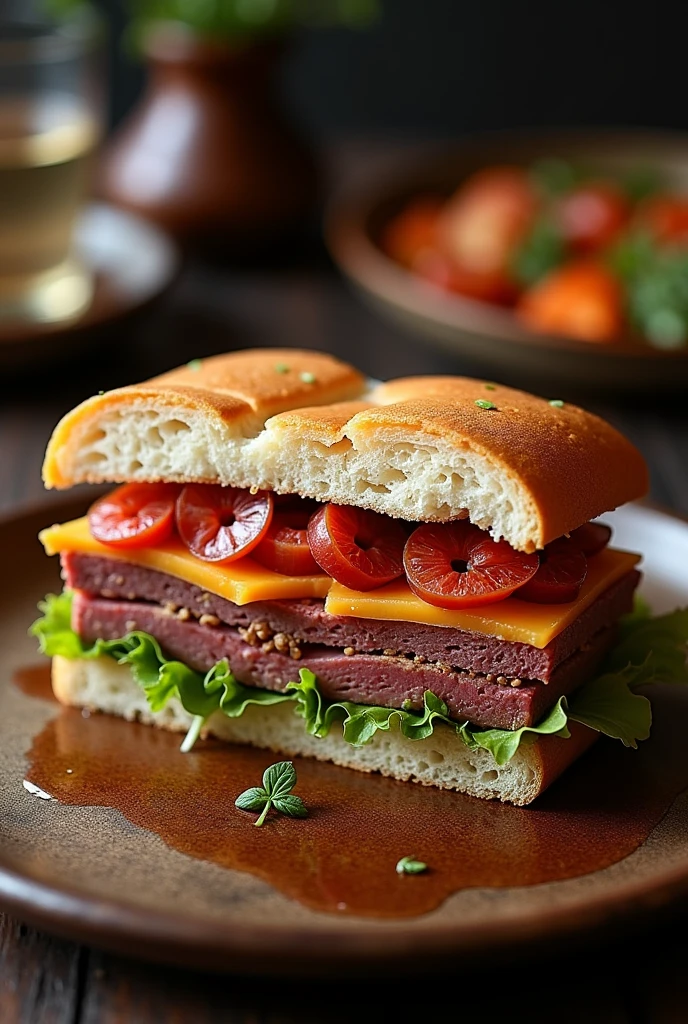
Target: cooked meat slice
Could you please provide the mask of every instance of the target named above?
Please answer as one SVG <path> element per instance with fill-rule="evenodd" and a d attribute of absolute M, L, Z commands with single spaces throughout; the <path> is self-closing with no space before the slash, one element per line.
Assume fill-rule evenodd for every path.
<path fill-rule="evenodd" d="M 186 609 L 195 617 L 212 616 L 225 624 L 251 630 L 261 642 L 277 634 L 286 634 L 308 643 L 366 652 L 395 652 L 444 663 L 463 670 L 516 678 L 550 681 L 557 667 L 632 607 L 633 594 L 640 575 L 634 570 L 612 585 L 583 613 L 544 648 L 540 649 L 524 643 L 504 641 L 478 633 L 458 629 L 399 621 L 366 619 L 328 615 L 321 599 L 255 602 L 240 606 L 169 575 L 121 561 L 76 553 L 66 553 L 61 556 L 66 586 L 108 598 L 153 602 L 174 609 Z"/>
<path fill-rule="evenodd" d="M 156 637 L 168 657 L 180 660 L 202 672 L 226 656 L 236 678 L 245 684 L 281 692 L 289 681 L 297 679 L 299 667 L 307 667 L 315 673 L 323 696 L 330 701 L 342 700 L 399 708 L 408 700 L 413 708 L 421 708 L 424 691 L 429 689 L 448 704 L 451 716 L 490 728 L 514 729 L 537 722 L 562 694 L 570 692 L 591 676 L 614 637 L 614 628 L 602 629 L 582 650 L 572 655 L 552 673 L 549 684 L 514 680 L 494 673 L 491 678 L 429 662 L 419 664 L 409 657 L 364 653 L 346 653 L 344 649 L 321 645 L 297 644 L 290 650 L 291 637 L 285 635 L 284 653 L 277 648 L 276 637 L 254 646 L 246 641 L 237 628 L 200 622 L 191 616 L 180 616 L 153 604 L 97 598 L 76 591 L 73 607 L 73 627 L 88 644 L 98 638 L 115 639 L 132 630 L 142 630 Z"/>

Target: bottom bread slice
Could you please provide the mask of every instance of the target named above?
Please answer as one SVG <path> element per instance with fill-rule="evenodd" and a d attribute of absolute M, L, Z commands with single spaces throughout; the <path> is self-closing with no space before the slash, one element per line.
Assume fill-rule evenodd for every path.
<path fill-rule="evenodd" d="M 252 745 L 290 757 L 305 756 L 358 770 L 461 792 L 484 799 L 496 799 L 521 806 L 529 804 L 595 741 L 599 734 L 574 722 L 570 723 L 571 737 L 529 736 L 509 762 L 499 766 L 490 752 L 481 748 L 471 751 L 450 727 L 439 723 L 431 737 L 421 740 L 408 740 L 395 726 L 386 732 L 378 731 L 370 742 L 358 748 L 345 741 L 337 724 L 324 739 L 311 736 L 291 703 L 260 707 L 251 704 L 240 718 L 230 718 L 218 711 L 209 718 L 205 731 L 224 741 Z M 55 695 L 62 704 L 80 706 L 180 732 L 187 731 L 193 719 L 177 699 L 171 699 L 161 712 L 151 712 L 142 688 L 136 683 L 129 668 L 108 657 L 74 660 L 58 656 L 52 660 L 52 682 Z"/>

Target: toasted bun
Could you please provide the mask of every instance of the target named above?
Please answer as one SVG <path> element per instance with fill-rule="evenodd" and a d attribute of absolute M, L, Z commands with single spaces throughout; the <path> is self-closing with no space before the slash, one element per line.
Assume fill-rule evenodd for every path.
<path fill-rule="evenodd" d="M 47 487 L 66 487 L 81 482 L 155 481 L 212 482 L 242 487 L 257 487 L 367 508 L 409 520 L 443 521 L 465 517 L 521 550 L 532 551 L 604 512 L 647 493 L 647 468 L 638 450 L 607 422 L 573 405 L 553 406 L 545 399 L 499 385 L 462 377 L 420 377 L 394 380 L 366 390 L 364 378 L 356 370 L 322 353 L 276 349 L 238 352 L 205 360 L 197 370 L 185 367 L 142 384 L 115 390 L 85 401 L 58 423 L 47 449 L 43 476 Z M 482 408 L 476 402 L 491 402 L 496 408 Z"/>
<path fill-rule="evenodd" d="M 217 713 L 209 719 L 207 731 L 223 740 L 264 748 L 289 757 L 306 756 L 367 772 L 377 772 L 394 778 L 459 791 L 485 799 L 496 799 L 522 806 L 530 803 L 596 740 L 598 733 L 571 722 L 571 738 L 540 737 L 521 745 L 515 757 L 500 767 L 487 750 L 470 751 L 449 727 L 439 726 L 428 740 L 408 740 L 397 730 L 376 733 L 372 741 L 359 748 L 347 743 L 335 726 L 324 740 L 309 735 L 291 704 L 264 707 L 250 706 L 238 720 Z M 107 657 L 75 661 L 55 656 L 52 670 L 53 690 L 62 704 L 81 706 L 185 733 L 192 719 L 176 699 L 170 700 L 163 711 L 152 714 L 141 687 L 136 684 L 128 668 Z"/>

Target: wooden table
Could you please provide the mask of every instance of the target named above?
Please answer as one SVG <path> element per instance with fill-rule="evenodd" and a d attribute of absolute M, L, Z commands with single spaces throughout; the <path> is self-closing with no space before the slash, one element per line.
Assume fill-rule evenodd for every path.
<path fill-rule="evenodd" d="M 5 1024 L 94 1024 L 229 1021 L 243 1024 L 365 1020 L 435 1020 L 435 1000 L 449 998 L 457 1013 L 479 1012 L 480 1018 L 573 1021 L 680 1021 L 688 1019 L 685 1003 L 686 921 L 649 931 L 592 956 L 553 953 L 549 963 L 505 965 L 496 985 L 494 971 L 470 975 L 457 964 L 455 976 L 419 980 L 404 976 L 386 983 L 265 981 L 226 977 L 216 978 L 133 962 L 40 933 L 0 915 L 0 1023 Z M 23 376 L 0 376 L 0 515 L 45 500 L 39 472 L 48 434 L 61 414 L 85 396 L 213 352 L 254 345 L 290 345 L 328 349 L 376 377 L 435 372 L 460 372 L 467 368 L 378 320 L 352 296 L 316 247 L 289 267 L 238 271 L 216 266 L 189 265 L 171 293 L 140 322 L 99 337 L 78 359 L 44 370 L 32 365 Z M 641 447 L 651 466 L 653 499 L 688 515 L 688 411 L 683 400 L 654 406 L 636 401 L 623 407 L 599 402 L 589 403 L 618 425 Z"/>

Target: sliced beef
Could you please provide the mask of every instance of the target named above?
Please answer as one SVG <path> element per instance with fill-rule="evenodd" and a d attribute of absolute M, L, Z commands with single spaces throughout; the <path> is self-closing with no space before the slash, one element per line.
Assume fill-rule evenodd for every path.
<path fill-rule="evenodd" d="M 446 664 L 451 667 L 482 674 L 512 678 L 551 681 L 556 668 L 606 627 L 632 608 L 633 593 L 640 577 L 634 569 L 615 583 L 542 650 L 524 643 L 506 641 L 465 630 L 399 621 L 366 619 L 328 615 L 322 600 L 312 599 L 255 602 L 240 606 L 169 575 L 121 561 L 76 553 L 63 553 L 62 557 L 63 575 L 68 587 L 112 599 L 147 601 L 177 609 L 187 609 L 195 616 L 213 616 L 226 625 L 249 629 L 259 624 L 262 638 L 276 634 L 287 634 L 308 643 L 366 652 L 392 651 Z"/>
<path fill-rule="evenodd" d="M 86 642 L 121 637 L 131 630 L 140 629 L 156 637 L 169 657 L 178 659 L 202 672 L 226 656 L 237 679 L 246 684 L 282 692 L 289 681 L 297 679 L 299 667 L 307 667 L 316 674 L 321 691 L 327 700 L 350 700 L 358 703 L 397 707 L 410 700 L 412 708 L 421 708 L 424 690 L 429 689 L 446 702 L 453 717 L 487 727 L 514 729 L 537 722 L 562 694 L 567 694 L 591 676 L 614 637 L 614 628 L 603 628 L 582 650 L 572 655 L 552 672 L 549 684 L 501 685 L 469 672 L 454 671 L 429 663 L 418 664 L 408 657 L 361 653 L 347 655 L 343 650 L 322 645 L 303 645 L 291 652 L 300 656 L 296 660 L 288 653 L 249 645 L 235 627 L 203 625 L 191 616 L 184 621 L 171 612 L 151 604 L 95 598 L 77 590 L 73 606 L 73 627 Z"/>

